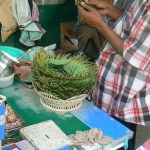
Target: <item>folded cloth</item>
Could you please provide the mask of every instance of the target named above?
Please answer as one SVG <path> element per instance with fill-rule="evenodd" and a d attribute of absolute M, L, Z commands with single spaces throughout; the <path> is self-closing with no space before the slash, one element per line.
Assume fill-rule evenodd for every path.
<path fill-rule="evenodd" d="M 113 139 L 109 138 L 111 137 L 104 136 L 102 131 L 98 129 L 92 129 L 88 131 L 77 131 L 76 134 L 72 135 L 69 136 L 69 137 L 72 141 L 74 144 L 75 145 L 79 145 L 92 146 L 96 143 L 100 144 L 101 145 L 105 145 L 110 143 L 113 142 Z"/>
<path fill-rule="evenodd" d="M 44 30 L 38 22 L 39 22 L 39 16 L 40 14 L 36 3 L 32 0 L 32 5 L 33 3 L 32 7 L 33 5 L 32 12 L 32 21 L 34 21 L 43 34 L 46 32 L 45 29 Z"/>
<path fill-rule="evenodd" d="M 32 20 L 38 22 L 39 22 L 39 11 L 37 6 L 35 2 L 32 0 L 32 7 L 33 5 L 32 10 Z"/>
<path fill-rule="evenodd" d="M 10 35 L 16 31 L 17 25 L 17 24 L 13 16 L 12 11 L 12 7 L 11 0 L 1 0 L 0 3 L 0 21 L 2 25 L 1 31 L 1 35 L 2 41 L 3 43 Z"/>
<path fill-rule="evenodd" d="M 31 22 L 31 23 L 26 26 L 27 27 L 20 28 L 21 32 L 21 36 L 19 40 L 21 43 L 29 47 L 32 46 L 36 45 L 35 44 L 35 41 L 39 40 L 39 38 L 40 40 L 43 34 L 36 24 L 37 23 Z"/>
<path fill-rule="evenodd" d="M 33 4 L 33 0 L 28 0 L 31 12 L 32 12 Z"/>
<path fill-rule="evenodd" d="M 12 5 L 13 15 L 17 22 L 19 26 L 21 31 L 21 35 L 19 41 L 23 44 L 29 47 L 35 45 L 35 41 L 40 40 L 42 36 L 44 33 L 39 27 L 32 19 L 32 14 L 30 8 L 30 6 L 28 0 L 12 0 Z"/>

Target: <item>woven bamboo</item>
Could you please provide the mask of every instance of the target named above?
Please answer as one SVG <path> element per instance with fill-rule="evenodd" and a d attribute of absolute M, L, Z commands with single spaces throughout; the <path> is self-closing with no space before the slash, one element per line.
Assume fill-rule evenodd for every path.
<path fill-rule="evenodd" d="M 38 91 L 34 88 L 38 95 L 39 95 L 41 104 L 47 108 L 51 110 L 56 111 L 66 112 L 75 110 L 79 108 L 80 106 L 81 108 L 82 102 L 85 98 L 86 98 L 87 94 L 84 94 L 72 97 L 68 99 L 64 100 L 53 95 L 49 93 L 46 93 Z"/>

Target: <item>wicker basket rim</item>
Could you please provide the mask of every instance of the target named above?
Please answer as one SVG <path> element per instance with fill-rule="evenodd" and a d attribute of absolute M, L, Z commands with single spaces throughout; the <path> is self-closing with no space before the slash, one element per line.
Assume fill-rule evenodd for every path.
<path fill-rule="evenodd" d="M 70 101 L 68 102 L 75 101 L 73 102 L 78 101 L 79 101 L 79 97 L 85 97 L 89 94 L 86 94 L 76 95 L 65 100 L 53 95 L 53 94 L 48 93 L 39 91 L 34 87 L 34 89 L 40 97 L 42 94 L 42 97 L 44 93 L 44 95 L 48 95 L 51 96 L 57 99 L 56 101 Z"/>

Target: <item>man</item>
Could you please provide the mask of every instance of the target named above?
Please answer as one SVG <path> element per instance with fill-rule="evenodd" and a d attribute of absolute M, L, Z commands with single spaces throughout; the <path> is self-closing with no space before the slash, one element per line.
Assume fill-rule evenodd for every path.
<path fill-rule="evenodd" d="M 75 29 L 76 30 L 74 30 L 78 39 L 78 49 L 82 51 L 89 59 L 89 60 L 94 61 L 98 58 L 99 54 L 99 50 L 102 46 L 104 42 L 104 38 L 103 37 L 96 29 L 91 27 L 81 23 L 83 22 L 79 19 L 81 18 L 79 16 L 76 24 Z M 122 14 L 123 11 L 128 8 L 129 4 L 134 0 L 121 0 L 112 2 L 114 1 L 112 0 L 107 0 L 103 2 L 103 3 L 107 5 L 109 4 L 111 7 L 114 4 L 118 11 L 115 12 L 118 13 L 118 12 L 120 13 L 116 15 L 118 15 Z M 105 21 L 109 26 L 113 27 L 115 23 L 116 20 L 111 18 L 110 17 L 105 15 L 106 16 L 103 16 Z"/>
<path fill-rule="evenodd" d="M 94 104 L 101 108 L 109 114 L 118 118 L 119 121 L 135 132 L 136 128 L 136 124 L 146 125 L 150 125 L 150 0 L 136 0 L 131 3 L 129 8 L 123 13 L 116 7 L 109 5 L 106 1 L 92 0 L 86 0 L 80 6 L 78 5 L 79 14 L 81 18 L 82 22 L 89 26 L 94 28 L 105 37 L 106 40 L 108 41 L 104 47 L 101 51 L 98 61 L 99 68 L 98 77 L 97 83 L 92 95 L 93 96 Z M 102 15 L 106 15 L 117 21 L 113 29 L 108 26 L 104 21 Z M 134 137 L 129 146 L 129 150 L 134 150 L 134 142 L 135 144 Z"/>

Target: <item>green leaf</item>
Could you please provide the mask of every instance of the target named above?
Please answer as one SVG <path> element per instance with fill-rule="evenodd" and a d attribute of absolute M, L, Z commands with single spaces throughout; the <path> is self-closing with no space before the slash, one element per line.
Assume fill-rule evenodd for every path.
<path fill-rule="evenodd" d="M 33 83 L 35 87 L 38 91 L 40 91 L 53 94 L 55 96 L 59 97 L 64 100 L 77 95 L 86 94 L 90 92 L 95 84 L 96 79 L 97 75 L 97 67 L 95 64 L 91 63 L 88 62 L 83 55 L 79 54 L 75 56 L 71 57 L 68 57 L 68 55 L 57 55 L 59 56 L 51 55 L 52 56 L 47 55 L 45 51 L 41 48 L 36 54 L 33 60 L 34 65 L 33 74 Z"/>

